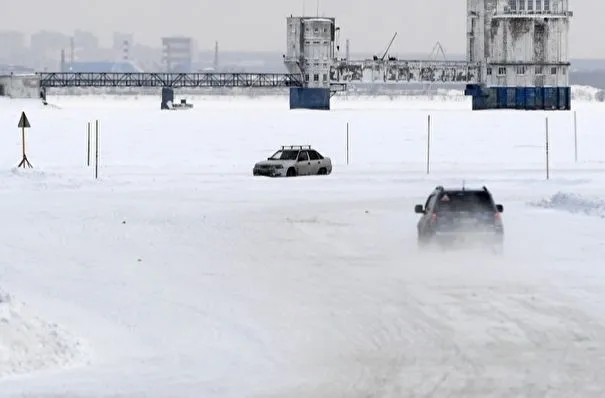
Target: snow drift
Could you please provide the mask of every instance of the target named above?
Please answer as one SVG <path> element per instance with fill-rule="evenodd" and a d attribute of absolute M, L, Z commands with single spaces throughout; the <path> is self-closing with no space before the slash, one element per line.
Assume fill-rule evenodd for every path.
<path fill-rule="evenodd" d="M 0 378 L 8 376 L 65 366 L 71 363 L 79 354 L 79 343 L 59 329 L 57 325 L 48 323 L 29 313 L 25 305 L 17 301 L 10 295 L 0 291 Z"/>
<path fill-rule="evenodd" d="M 578 194 L 559 192 L 550 198 L 541 200 L 536 202 L 531 202 L 530 205 L 543 208 L 566 211 L 572 213 L 594 216 L 605 218 L 605 200 L 599 199 L 601 198 L 583 196 Z"/>

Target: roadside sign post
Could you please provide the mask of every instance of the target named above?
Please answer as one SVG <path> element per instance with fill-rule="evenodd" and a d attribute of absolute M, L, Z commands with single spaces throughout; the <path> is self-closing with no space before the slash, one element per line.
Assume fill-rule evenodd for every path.
<path fill-rule="evenodd" d="M 22 159 L 17 168 L 33 168 L 33 167 L 27 158 L 26 152 L 26 148 L 25 129 L 31 127 L 31 126 L 25 112 L 22 112 L 21 116 L 18 123 L 18 128 L 20 128 L 22 133 Z"/>

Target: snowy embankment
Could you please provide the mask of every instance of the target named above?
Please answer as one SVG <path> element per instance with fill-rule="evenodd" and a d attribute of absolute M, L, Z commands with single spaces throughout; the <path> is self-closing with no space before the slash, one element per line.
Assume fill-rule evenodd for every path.
<path fill-rule="evenodd" d="M 605 90 L 604 90 L 590 86 L 571 85 L 571 89 L 572 99 L 591 102 L 605 102 Z"/>
<path fill-rule="evenodd" d="M 79 354 L 79 343 L 60 330 L 56 325 L 47 323 L 29 312 L 26 306 L 0 290 L 0 378 L 36 371 L 69 365 Z"/>
<path fill-rule="evenodd" d="M 570 193 L 558 192 L 548 199 L 544 199 L 536 202 L 531 202 L 530 205 L 543 208 L 557 210 L 566 211 L 571 213 L 580 214 L 605 218 L 605 200 L 597 197 L 592 197 Z"/>
<path fill-rule="evenodd" d="M 433 88 L 429 90 L 417 89 L 411 89 L 402 83 L 399 89 L 390 88 L 377 94 L 378 90 L 352 89 L 346 92 L 337 94 L 333 99 L 337 101 L 352 101 L 359 100 L 366 101 L 370 99 L 398 101 L 403 100 L 411 100 L 454 101 L 470 101 L 470 97 L 464 95 L 464 88 Z M 265 98 L 282 98 L 288 95 L 288 89 L 268 89 L 256 88 L 252 89 L 232 88 L 198 88 L 194 89 L 179 89 L 174 92 L 177 98 L 185 97 L 190 100 L 233 101 L 233 97 Z M 150 97 L 158 98 L 158 88 L 68 88 L 66 89 L 49 89 L 49 96 L 74 96 L 82 95 L 93 96 L 106 99 L 113 99 L 128 98 L 128 100 Z M 589 86 L 571 85 L 572 100 L 595 102 L 605 102 L 605 90 Z"/>

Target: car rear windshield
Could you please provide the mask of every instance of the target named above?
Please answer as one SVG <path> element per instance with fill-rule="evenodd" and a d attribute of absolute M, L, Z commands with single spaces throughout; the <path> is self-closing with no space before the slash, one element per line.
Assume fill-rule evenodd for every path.
<path fill-rule="evenodd" d="M 295 150 L 279 150 L 273 155 L 272 155 L 270 159 L 275 160 L 296 160 L 298 155 L 299 151 Z"/>
<path fill-rule="evenodd" d="M 444 193 L 438 200 L 436 206 L 436 211 L 450 211 L 454 212 L 463 211 L 473 212 L 494 211 L 494 206 L 490 193 L 483 191 L 455 191 Z"/>

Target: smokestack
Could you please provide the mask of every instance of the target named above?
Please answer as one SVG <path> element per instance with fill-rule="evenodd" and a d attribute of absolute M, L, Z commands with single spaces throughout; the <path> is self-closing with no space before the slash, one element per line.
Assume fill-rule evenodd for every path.
<path fill-rule="evenodd" d="M 348 39 L 346 39 L 346 52 L 345 56 L 347 61 L 351 60 L 350 59 L 350 40 Z"/>
<path fill-rule="evenodd" d="M 215 41 L 215 45 L 214 62 L 214 70 L 217 71 L 218 71 L 219 65 L 219 46 L 218 41 Z"/>
<path fill-rule="evenodd" d="M 74 37 L 71 37 L 70 40 L 70 66 L 72 66 L 75 61 L 75 41 Z"/>
<path fill-rule="evenodd" d="M 128 61 L 129 59 L 130 44 L 128 40 L 124 40 L 122 44 L 122 57 L 123 61 Z"/>
<path fill-rule="evenodd" d="M 60 71 L 62 72 L 66 72 L 66 60 L 65 49 L 61 49 L 60 58 Z"/>

